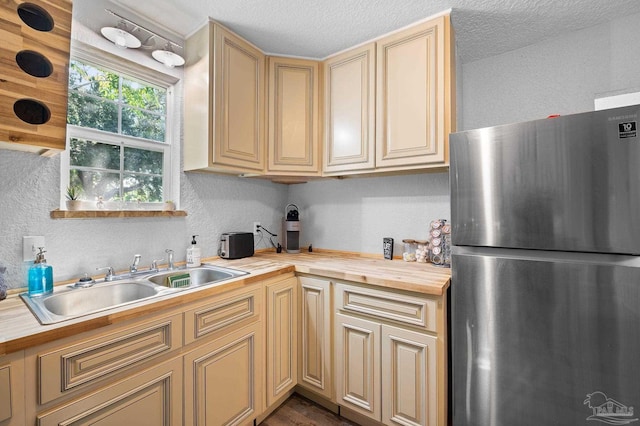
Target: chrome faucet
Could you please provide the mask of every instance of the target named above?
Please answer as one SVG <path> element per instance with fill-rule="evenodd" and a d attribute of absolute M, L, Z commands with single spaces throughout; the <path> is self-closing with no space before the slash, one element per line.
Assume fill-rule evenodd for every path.
<path fill-rule="evenodd" d="M 113 269 L 111 266 L 107 266 L 109 267 L 96 268 L 96 271 L 107 270 L 107 272 L 104 279 L 106 280 L 104 281 L 113 281 L 115 277 Z"/>
<path fill-rule="evenodd" d="M 141 257 L 141 255 L 140 254 L 136 254 L 135 256 L 134 254 L 134 259 L 133 263 L 130 267 L 130 273 L 134 273 L 138 271 L 137 270 Z"/>
<path fill-rule="evenodd" d="M 174 255 L 174 251 L 170 249 L 166 249 L 165 251 L 168 255 L 168 262 L 167 260 L 168 265 L 167 267 L 169 271 L 175 269 L 173 257 Z"/>
<path fill-rule="evenodd" d="M 156 271 L 159 269 L 158 266 L 158 262 L 162 261 L 164 259 L 154 259 L 151 264 L 150 269 L 150 271 Z"/>

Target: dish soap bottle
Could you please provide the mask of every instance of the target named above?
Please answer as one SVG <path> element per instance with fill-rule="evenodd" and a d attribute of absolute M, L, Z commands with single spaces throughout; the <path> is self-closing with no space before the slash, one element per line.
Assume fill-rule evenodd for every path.
<path fill-rule="evenodd" d="M 39 252 L 36 256 L 34 263 L 29 269 L 28 274 L 28 296 L 37 296 L 47 294 L 53 292 L 53 281 L 52 266 L 48 265 L 44 256 L 44 247 L 39 247 Z"/>
<path fill-rule="evenodd" d="M 195 245 L 197 244 L 196 237 L 199 235 L 193 235 L 192 238 L 191 246 L 186 252 L 186 267 L 197 267 L 201 265 L 201 249 Z"/>

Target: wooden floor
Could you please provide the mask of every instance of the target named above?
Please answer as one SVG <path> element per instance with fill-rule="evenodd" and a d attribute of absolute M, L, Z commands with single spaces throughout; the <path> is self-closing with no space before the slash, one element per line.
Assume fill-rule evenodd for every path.
<path fill-rule="evenodd" d="M 261 423 L 261 426 L 279 426 L 283 425 L 316 426 L 355 426 L 356 424 L 336 415 L 311 401 L 297 394 L 293 394 L 288 400 Z"/>

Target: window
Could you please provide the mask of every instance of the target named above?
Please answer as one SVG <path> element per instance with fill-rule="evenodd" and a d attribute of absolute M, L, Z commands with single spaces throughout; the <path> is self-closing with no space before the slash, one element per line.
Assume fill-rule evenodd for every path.
<path fill-rule="evenodd" d="M 170 115 L 173 83 L 156 77 L 150 70 L 129 69 L 119 61 L 111 66 L 92 61 L 89 55 L 71 58 L 69 72 L 69 86 L 67 128 L 68 148 L 64 155 L 61 181 L 63 195 L 68 186 L 79 188 L 84 209 L 103 208 L 116 210 L 135 208 L 158 209 L 163 201 L 172 199 L 172 148 L 170 126 Z"/>

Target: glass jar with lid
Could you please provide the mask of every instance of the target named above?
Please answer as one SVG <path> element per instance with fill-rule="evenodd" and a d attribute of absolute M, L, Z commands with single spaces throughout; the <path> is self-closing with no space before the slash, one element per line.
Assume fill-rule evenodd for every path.
<path fill-rule="evenodd" d="M 404 248 L 403 253 L 403 260 L 408 262 L 415 261 L 416 261 L 416 249 L 417 245 L 414 239 L 403 239 Z"/>
<path fill-rule="evenodd" d="M 421 263 L 425 263 L 429 261 L 429 241 L 425 240 L 416 240 L 416 261 Z"/>

